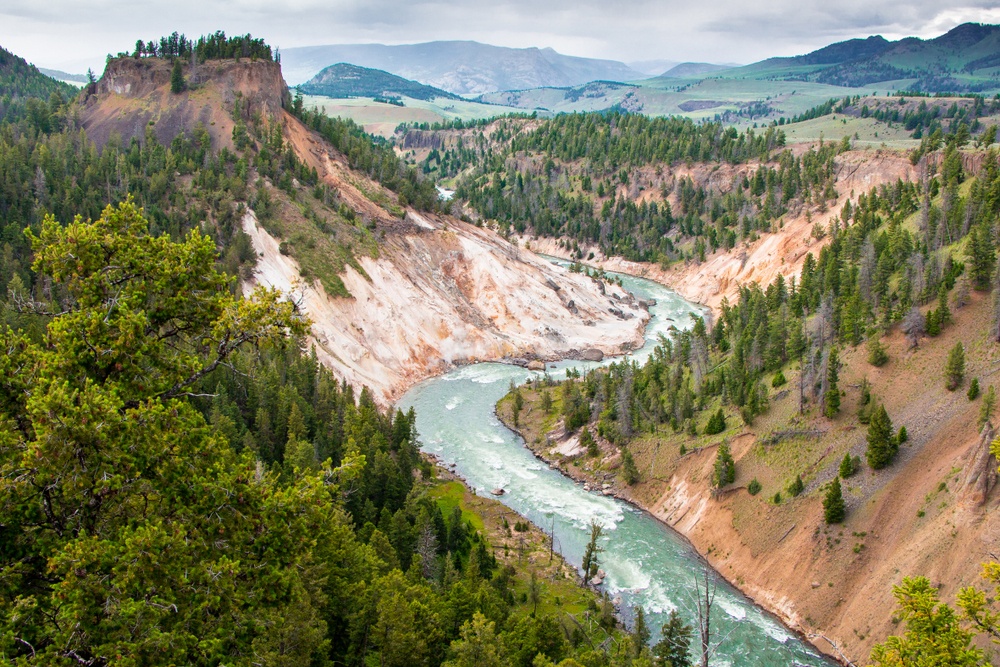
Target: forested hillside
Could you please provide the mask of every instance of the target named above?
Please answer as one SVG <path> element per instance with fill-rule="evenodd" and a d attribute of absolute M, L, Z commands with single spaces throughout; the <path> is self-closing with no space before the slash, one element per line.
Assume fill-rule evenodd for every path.
<path fill-rule="evenodd" d="M 241 98 L 223 112 L 231 117 L 232 137 L 220 137 L 217 126 L 183 128 L 164 146 L 152 129 L 126 143 L 113 136 L 98 148 L 78 126 L 78 104 L 51 96 L 37 110 L 0 123 L 3 348 L 0 419 L 0 655 L 17 665 L 227 664 L 465 665 L 476 654 L 480 664 L 545 665 L 575 655 L 589 665 L 625 664 L 631 640 L 616 625 L 610 603 L 571 585 L 558 567 L 549 584 L 535 578 L 542 568 L 523 563 L 523 528 L 518 557 L 505 547 L 512 529 L 493 516 L 488 523 L 438 482 L 414 444 L 414 415 L 381 411 L 368 394 L 338 382 L 303 344 L 309 323 L 293 303 L 263 288 L 241 297 L 239 283 L 257 258 L 237 221 L 251 204 L 266 224 L 290 226 L 304 220 L 326 228 L 346 253 L 375 251 L 375 235 L 345 200 L 324 188 L 284 141 L 279 119 L 264 117 Z M 304 114 L 293 104 L 291 109 L 345 153 L 345 162 L 396 189 L 409 205 L 433 207 L 426 183 L 353 125 Z M 146 42 L 140 55 L 154 67 L 173 69 L 161 56 L 185 55 L 179 39 Z M 309 267 L 309 238 L 289 234 L 289 248 Z M 247 55 L 210 36 L 186 45 L 216 44 L 219 58 Z M 590 628 L 569 621 L 569 610 L 595 618 Z M 236 40 L 264 60 L 270 46 Z M 336 291 L 337 273 L 310 276 Z M 187 91 L 169 91 L 179 105 Z"/>
<path fill-rule="evenodd" d="M 699 499 L 692 488 L 706 488 L 733 535 L 761 555 L 780 552 L 778 568 L 810 567 L 814 577 L 867 566 L 864 549 L 889 549 L 872 514 L 876 501 L 893 507 L 894 479 L 937 486 L 940 479 L 920 480 L 915 458 L 949 436 L 974 444 L 938 488 L 957 495 L 917 514 L 916 533 L 934 540 L 931 520 L 964 527 L 968 511 L 979 517 L 991 485 L 971 491 L 977 457 L 988 454 L 993 431 L 989 425 L 977 447 L 976 430 L 994 420 L 996 395 L 991 376 L 996 343 L 1000 287 L 996 253 L 1000 158 L 995 150 L 983 151 L 974 158 L 960 150 L 969 134 L 959 131 L 946 135 L 943 148 L 916 156 L 930 176 L 923 182 L 899 182 L 861 193 L 835 215 L 829 240 L 816 255 L 808 254 L 800 274 L 765 285 L 744 284 L 735 303 L 723 302 L 718 316 L 667 339 L 642 367 L 626 360 L 559 383 L 545 382 L 514 392 L 501 403 L 501 414 L 520 426 L 537 451 L 592 481 L 606 480 L 610 471 L 656 515 L 680 522 Z M 948 616 L 954 642 L 947 664 L 984 664 L 984 654 L 968 646 L 973 637 L 993 627 L 984 619 L 985 599 L 971 587 L 954 596 L 958 587 L 976 584 L 969 578 L 950 582 L 951 598 L 971 622 L 960 628 L 956 616 Z M 823 613 L 827 623 L 857 628 L 862 623 L 884 626 L 887 606 L 875 610 L 852 598 L 848 603 L 866 619 L 847 618 L 800 592 L 795 603 L 801 613 Z M 893 639 L 872 653 L 875 665 L 897 665 L 894 650 L 918 656 L 932 638 L 913 620 L 905 637 Z M 925 579 L 905 579 L 896 591 L 904 619 L 914 619 L 919 604 L 938 604 Z M 918 561 L 941 574 L 929 543 Z M 770 593 L 796 587 L 757 581 L 753 588 Z M 869 578 L 859 577 L 838 595 L 870 586 Z M 845 520 L 853 533 L 853 551 L 843 544 Z M 961 435 L 944 432 L 943 423 L 961 423 Z M 987 587 L 996 583 L 993 563 L 984 572 Z M 863 642 L 840 634 L 840 649 Z M 936 410 L 932 419 L 907 404 L 911 403 Z M 740 575 L 761 565 L 741 560 Z M 550 441 L 571 456 L 556 455 L 544 443 Z M 970 411 L 979 413 L 978 426 L 963 419 Z M 884 557 L 902 559 L 898 552 L 877 551 Z M 982 165 L 974 176 L 962 165 Z M 900 532 L 911 519 L 898 516 Z M 920 575 L 927 571 L 904 570 L 901 575 Z M 952 340 L 945 351 L 936 339 Z M 781 544 L 790 532 L 802 536 Z M 756 523 L 765 517 L 774 530 Z M 716 546 L 720 533 L 708 531 Z"/>
<path fill-rule="evenodd" d="M 41 73 L 34 67 L 21 58 L 0 47 L 0 122 L 12 122 L 25 115 L 40 117 L 45 115 L 44 107 L 57 108 L 76 94 L 76 89 L 69 85 L 55 80 Z"/>

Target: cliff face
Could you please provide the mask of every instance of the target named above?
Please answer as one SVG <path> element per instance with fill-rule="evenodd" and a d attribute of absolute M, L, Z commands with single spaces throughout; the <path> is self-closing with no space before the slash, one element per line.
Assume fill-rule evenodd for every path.
<path fill-rule="evenodd" d="M 410 232 L 390 235 L 380 247 L 379 258 L 359 258 L 364 275 L 349 267 L 342 277 L 351 298 L 330 298 L 319 285 L 302 284 L 296 261 L 280 253 L 278 241 L 267 233 L 250 212 L 242 221 L 260 257 L 253 281 L 290 292 L 313 321 L 312 334 L 319 358 L 350 384 L 369 387 L 381 403 L 390 403 L 417 381 L 464 363 L 510 359 L 554 359 L 596 348 L 605 354 L 618 354 L 639 344 L 648 313 L 617 286 L 603 286 L 583 275 L 570 273 L 510 244 L 491 233 L 457 220 L 411 214 L 417 225 Z"/>
<path fill-rule="evenodd" d="M 160 143 L 167 144 L 178 134 L 191 131 L 200 124 L 208 131 L 215 150 L 224 146 L 232 148 L 233 113 L 248 117 L 257 112 L 264 118 L 280 116 L 289 96 L 278 63 L 263 61 L 211 60 L 201 64 L 185 63 L 182 68 L 188 89 L 181 93 L 172 93 L 170 83 L 172 65 L 170 61 L 157 58 L 118 58 L 110 61 L 97 85 L 96 93 L 87 99 L 81 111 L 80 119 L 90 138 L 101 146 L 117 133 L 126 144 L 134 137 L 142 140 L 149 126 Z"/>

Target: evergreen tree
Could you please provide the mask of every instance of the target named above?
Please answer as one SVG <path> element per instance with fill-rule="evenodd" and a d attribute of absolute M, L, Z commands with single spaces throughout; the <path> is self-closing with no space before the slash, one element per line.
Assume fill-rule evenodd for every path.
<path fill-rule="evenodd" d="M 801 474 L 798 474 L 793 482 L 790 483 L 787 489 L 789 496 L 796 497 L 802 493 L 804 489 L 804 483 L 801 477 Z"/>
<path fill-rule="evenodd" d="M 636 658 L 642 653 L 643 649 L 647 648 L 651 634 L 645 619 L 645 613 L 642 606 L 638 605 L 635 609 L 635 621 L 633 635 L 635 640 L 634 647 L 634 654 Z"/>
<path fill-rule="evenodd" d="M 990 230 L 983 225 L 976 224 L 972 229 L 968 237 L 966 252 L 969 258 L 969 271 L 973 286 L 976 290 L 985 291 L 990 289 L 993 269 L 996 258 Z"/>
<path fill-rule="evenodd" d="M 979 396 L 980 392 L 980 387 L 979 383 L 978 378 L 973 378 L 970 383 L 970 386 L 967 395 L 968 400 L 973 401 Z"/>
<path fill-rule="evenodd" d="M 826 494 L 823 501 L 824 519 L 827 524 L 841 523 L 844 519 L 846 514 L 846 509 L 842 493 L 839 475 L 828 485 Z"/>
<path fill-rule="evenodd" d="M 849 452 L 846 453 L 839 466 L 838 473 L 840 477 L 845 479 L 851 477 L 856 471 L 855 466 L 855 462 Z"/>
<path fill-rule="evenodd" d="M 886 349 L 877 335 L 873 335 L 869 340 L 867 345 L 868 353 L 868 363 L 874 366 L 879 367 L 883 366 L 890 360 Z"/>
<path fill-rule="evenodd" d="M 886 467 L 891 463 L 898 450 L 898 445 L 893 436 L 893 426 L 884 406 L 880 404 L 871 417 L 867 434 L 867 446 L 866 457 L 869 465 L 876 470 Z"/>
<path fill-rule="evenodd" d="M 827 389 L 824 395 L 824 415 L 828 418 L 832 419 L 840 412 L 840 391 L 838 386 L 839 376 L 839 360 L 836 348 L 832 348 L 830 352 L 828 360 L 827 373 Z"/>
<path fill-rule="evenodd" d="M 683 622 L 676 610 L 671 610 L 667 623 L 662 626 L 661 639 L 653 648 L 653 652 L 657 659 L 657 665 L 661 667 L 693 667 L 690 655 L 690 647 L 693 636 L 693 628 Z"/>
<path fill-rule="evenodd" d="M 171 93 L 178 94 L 182 92 L 186 89 L 186 83 L 183 76 L 182 67 L 180 59 L 175 59 L 173 65 L 171 76 Z"/>
<path fill-rule="evenodd" d="M 632 455 L 626 447 L 622 452 L 622 474 L 623 480 L 628 485 L 632 485 L 639 481 L 640 476 Z"/>
<path fill-rule="evenodd" d="M 964 379 L 965 362 L 964 345 L 959 341 L 951 350 L 949 354 L 945 369 L 946 383 L 946 387 L 949 391 L 953 391 L 959 387 Z"/>
<path fill-rule="evenodd" d="M 984 395 L 981 405 L 978 423 L 979 428 L 991 421 L 996 403 L 996 392 L 994 386 L 990 385 Z"/>
<path fill-rule="evenodd" d="M 719 446 L 716 459 L 713 470 L 713 483 L 717 488 L 721 488 L 735 481 L 735 462 L 731 455 L 728 443 L 723 441 Z"/>
<path fill-rule="evenodd" d="M 945 667 L 979 667 L 987 663 L 981 651 L 971 644 L 974 634 L 962 627 L 958 614 L 947 604 L 939 602 L 937 589 L 925 577 L 907 578 L 893 589 L 899 608 L 898 617 L 905 623 L 906 633 L 902 636 L 892 636 L 872 649 L 871 659 L 874 667 L 940 666 Z"/>
<path fill-rule="evenodd" d="M 726 428 L 726 422 L 724 413 L 721 406 L 710 418 L 705 427 L 704 431 L 704 435 L 713 435 L 724 432 Z"/>

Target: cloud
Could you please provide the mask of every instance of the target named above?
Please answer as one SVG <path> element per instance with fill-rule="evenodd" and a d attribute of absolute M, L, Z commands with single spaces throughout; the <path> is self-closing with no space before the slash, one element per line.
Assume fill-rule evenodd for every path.
<path fill-rule="evenodd" d="M 450 0 L 231 0 L 48 0 L 44 2 L 0 0 L 0 45 L 43 66 L 102 69 L 104 54 L 130 49 L 137 38 L 150 39 L 177 30 L 192 36 L 222 29 L 231 34 L 250 32 L 279 47 L 358 42 L 410 43 L 443 39 L 469 39 L 506 46 L 548 46 L 572 55 L 630 60 L 664 59 L 721 62 L 750 62 L 774 55 L 796 55 L 842 39 L 879 34 L 894 38 L 910 35 L 933 37 L 964 21 L 1000 22 L 1000 11 L 991 0 L 915 0 L 905 3 L 886 0 L 755 0 L 717 0 L 707 3 L 673 0 Z"/>

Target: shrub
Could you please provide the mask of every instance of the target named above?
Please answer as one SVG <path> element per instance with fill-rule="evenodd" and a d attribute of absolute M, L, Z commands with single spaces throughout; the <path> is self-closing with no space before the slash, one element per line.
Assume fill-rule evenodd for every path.
<path fill-rule="evenodd" d="M 753 496 L 757 495 L 761 490 L 761 485 L 758 480 L 755 478 L 748 484 L 747 489 L 748 493 Z"/>
<path fill-rule="evenodd" d="M 773 378 L 771 383 L 773 388 L 776 388 L 784 385 L 787 381 L 782 371 L 778 371 L 778 372 Z"/>

